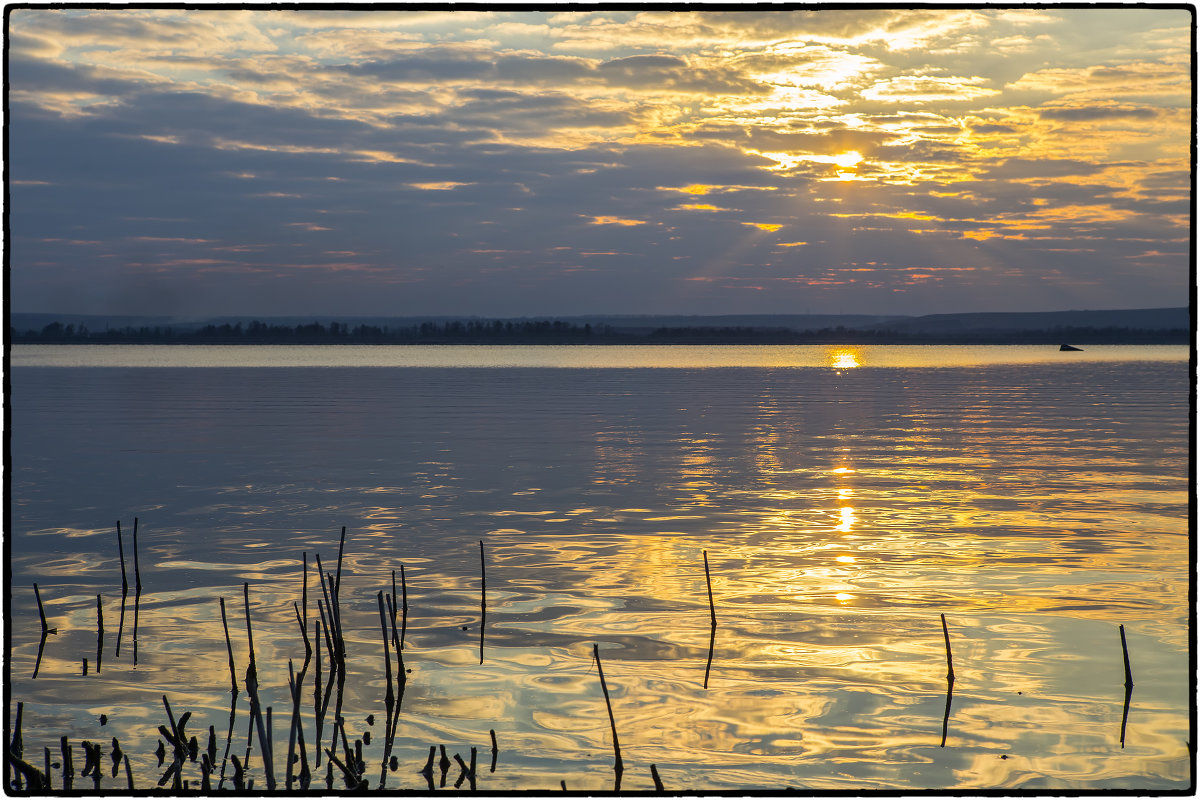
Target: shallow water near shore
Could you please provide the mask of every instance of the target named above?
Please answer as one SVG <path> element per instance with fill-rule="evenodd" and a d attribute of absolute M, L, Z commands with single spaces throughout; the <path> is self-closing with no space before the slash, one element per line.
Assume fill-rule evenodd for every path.
<path fill-rule="evenodd" d="M 1053 348 L 798 348 L 15 347 L 11 353 L 11 699 L 23 702 L 26 752 L 57 751 L 59 737 L 121 742 L 142 788 L 162 774 L 154 754 L 165 694 L 203 744 L 210 724 L 223 747 L 229 725 L 230 681 L 219 600 L 226 600 L 239 681 L 248 661 L 242 588 L 248 582 L 262 704 L 273 707 L 276 771 L 287 748 L 289 658 L 299 670 L 305 651 L 292 603 L 301 603 L 304 553 L 309 563 L 308 616 L 316 617 L 315 554 L 332 571 L 346 526 L 341 599 L 349 656 L 344 713 L 348 735 L 373 734 L 364 754 L 372 787 L 379 779 L 386 683 L 377 599 L 404 565 L 409 607 L 403 656 L 408 672 L 388 787 L 419 789 L 429 745 L 480 758 L 479 790 L 612 790 L 612 735 L 591 647 L 598 643 L 625 766 L 622 789 L 652 789 L 652 763 L 669 791 L 1003 789 L 1156 791 L 1189 787 L 1189 373 L 1186 347 L 1093 348 L 1061 355 Z M 121 572 L 115 521 L 121 520 L 129 570 L 136 516 L 142 582 L 134 663 L 132 587 L 120 636 Z M 246 752 L 247 701 L 243 690 L 234 709 L 233 752 Z M 51 627 L 35 679 L 40 627 L 32 585 L 37 582 Z M 1124 625 L 1135 683 L 1127 713 L 1119 625 Z M 711 649 L 703 552 L 708 552 L 717 622 Z M 946 615 L 956 677 L 948 699 L 941 614 Z M 487 564 L 487 616 L 481 616 L 480 540 Z M 312 704 L 306 699 L 303 721 L 312 748 Z M 97 642 L 97 594 L 105 635 Z M 492 730 L 500 750 L 490 772 Z"/>

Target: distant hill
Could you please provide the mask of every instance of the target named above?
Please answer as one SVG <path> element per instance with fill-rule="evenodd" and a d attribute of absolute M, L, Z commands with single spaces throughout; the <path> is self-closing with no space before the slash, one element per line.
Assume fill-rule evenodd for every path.
<path fill-rule="evenodd" d="M 1188 307 L 1121 310 L 1077 310 L 1053 312 L 1020 312 L 939 314 L 905 318 L 893 318 L 885 323 L 865 326 L 855 325 L 859 329 L 872 327 L 891 331 L 941 333 L 976 331 L 1011 331 L 1052 330 L 1058 328 L 1126 328 L 1142 330 L 1160 330 L 1187 329 L 1191 328 L 1191 315 Z"/>

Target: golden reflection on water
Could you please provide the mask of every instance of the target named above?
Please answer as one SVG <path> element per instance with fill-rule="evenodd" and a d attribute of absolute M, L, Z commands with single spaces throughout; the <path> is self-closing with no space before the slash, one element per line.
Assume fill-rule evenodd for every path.
<path fill-rule="evenodd" d="M 861 355 L 861 351 L 856 348 L 849 348 L 841 347 L 830 351 L 829 356 L 829 365 L 838 370 L 846 369 L 850 369 L 862 366 Z"/>
<path fill-rule="evenodd" d="M 410 674 L 401 751 L 407 789 L 430 744 L 487 750 L 489 728 L 501 738 L 503 767 L 482 786 L 498 790 L 555 789 L 564 773 L 572 790 L 611 789 L 611 736 L 589 645 L 599 642 L 628 770 L 625 788 L 650 788 L 644 765 L 656 762 L 672 790 L 1068 788 L 1171 786 L 1187 781 L 1187 470 L 1153 464 L 1157 426 L 1120 444 L 1055 425 L 1056 406 L 1031 420 L 1022 396 L 1005 394 L 984 410 L 964 413 L 979 387 L 917 399 L 929 408 L 912 414 L 903 381 L 895 398 L 838 394 L 796 399 L 799 383 L 783 382 L 745 392 L 744 405 L 696 403 L 682 392 L 663 393 L 659 408 L 589 417 L 535 457 L 547 461 L 513 479 L 468 447 L 423 473 L 371 475 L 369 487 L 323 485 L 315 510 L 297 501 L 298 517 L 276 522 L 261 498 L 272 490 L 268 481 L 239 510 L 272 523 L 248 536 L 231 524 L 201 556 L 180 531 L 142 551 L 150 588 L 141 602 L 139 665 L 112 656 L 119 574 L 112 554 L 52 555 L 24 573 L 42 577 L 48 612 L 62 632 L 48 644 L 39 679 L 30 681 L 38 620 L 26 607 L 14 618 L 14 692 L 39 730 L 100 740 L 117 726 L 123 743 L 149 771 L 161 694 L 196 714 L 195 730 L 222 723 L 226 662 L 217 598 L 226 597 L 239 673 L 248 661 L 239 582 L 249 580 L 260 679 L 279 720 L 288 706 L 286 662 L 304 657 L 292 606 L 301 595 L 300 551 L 320 551 L 328 570 L 336 559 L 336 537 L 303 531 L 313 517 L 353 516 L 344 563 L 344 611 L 351 657 L 347 720 L 379 712 L 384 685 L 375 591 L 390 588 L 390 571 L 405 564 L 412 610 L 404 652 Z M 1132 640 L 1136 681 L 1125 749 L 1119 745 L 1123 675 L 1115 625 L 1124 622 Z M 80 658 L 96 652 L 94 594 L 103 591 L 108 632 L 103 675 L 82 679 Z M 947 615 L 957 674 L 943 749 L 940 745 L 947 696 L 940 612 Z M 90 713 L 108 707 L 114 728 L 100 730 L 91 718 L 71 724 L 62 703 L 78 701 Z M 717 623 L 711 649 L 703 552 L 708 554 Z M 487 551 L 487 617 L 480 613 L 479 539 Z M 577 466 L 563 444 L 592 443 Z M 310 570 L 309 620 L 320 586 Z M 1087 468 L 1053 470 L 1071 457 Z M 875 370 L 837 381 L 838 391 Z M 553 478 L 574 469 L 576 483 Z"/>

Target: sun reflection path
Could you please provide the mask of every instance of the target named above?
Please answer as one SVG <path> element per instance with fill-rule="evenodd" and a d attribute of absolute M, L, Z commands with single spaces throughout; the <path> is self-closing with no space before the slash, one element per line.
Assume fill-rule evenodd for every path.
<path fill-rule="evenodd" d="M 859 357 L 860 355 L 859 351 L 853 349 L 839 348 L 830 351 L 829 357 L 830 361 L 830 366 L 838 370 L 858 367 L 862 365 Z"/>

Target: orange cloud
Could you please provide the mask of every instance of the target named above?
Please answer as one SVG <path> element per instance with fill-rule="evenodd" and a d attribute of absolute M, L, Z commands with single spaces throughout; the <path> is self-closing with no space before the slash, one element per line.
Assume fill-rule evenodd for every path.
<path fill-rule="evenodd" d="M 591 216 L 592 224 L 604 225 L 634 226 L 647 224 L 647 220 L 641 220 L 621 218 L 613 216 Z"/>

